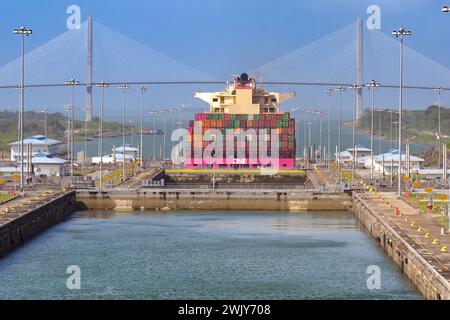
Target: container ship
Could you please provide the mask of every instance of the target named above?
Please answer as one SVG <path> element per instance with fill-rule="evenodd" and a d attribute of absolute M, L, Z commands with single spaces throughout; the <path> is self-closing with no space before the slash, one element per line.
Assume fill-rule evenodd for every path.
<path fill-rule="evenodd" d="M 188 142 L 190 149 L 185 156 L 185 165 L 189 168 L 225 167 L 230 168 L 259 168 L 264 167 L 289 169 L 294 167 L 296 151 L 295 119 L 291 118 L 290 113 L 280 111 L 281 103 L 295 96 L 295 92 L 282 93 L 265 91 L 263 87 L 257 87 L 255 78 L 243 73 L 227 83 L 225 91 L 219 92 L 196 92 L 193 96 L 208 103 L 210 107 L 209 112 L 195 114 L 195 119 L 189 122 L 188 134 Z M 246 138 L 245 142 L 237 142 L 234 134 L 241 134 L 250 131 L 257 134 L 259 140 L 263 135 L 267 157 L 263 161 L 261 156 L 262 150 L 260 140 L 257 145 L 258 156 L 249 148 L 256 146 L 251 142 L 252 138 Z M 208 140 L 223 144 L 219 151 L 213 150 L 214 159 L 213 164 L 205 158 L 204 151 L 212 142 Z M 221 133 L 223 140 L 209 139 L 210 132 Z M 270 164 L 267 163 L 267 158 L 270 158 Z M 276 138 L 278 144 L 274 143 Z M 233 150 L 229 151 L 231 145 Z"/>

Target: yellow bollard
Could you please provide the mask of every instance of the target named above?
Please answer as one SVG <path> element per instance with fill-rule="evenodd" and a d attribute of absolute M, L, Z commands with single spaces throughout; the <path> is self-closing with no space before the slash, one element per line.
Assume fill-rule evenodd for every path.
<path fill-rule="evenodd" d="M 428 231 L 424 236 L 425 238 L 429 238 L 430 237 L 430 233 Z"/>
<path fill-rule="evenodd" d="M 447 248 L 445 245 L 443 248 L 442 246 L 441 252 L 445 252 L 443 253 L 447 252 Z"/>
<path fill-rule="evenodd" d="M 434 239 L 432 243 L 434 245 L 435 245 L 439 244 L 439 240 L 438 239 Z"/>
<path fill-rule="evenodd" d="M 416 226 L 416 224 L 414 220 L 411 224 L 411 226 Z"/>
<path fill-rule="evenodd" d="M 422 233 L 423 229 L 422 227 L 419 227 L 417 231 L 419 232 L 417 233 Z"/>
<path fill-rule="evenodd" d="M 407 217 L 406 216 L 404 220 L 407 221 L 410 219 Z"/>

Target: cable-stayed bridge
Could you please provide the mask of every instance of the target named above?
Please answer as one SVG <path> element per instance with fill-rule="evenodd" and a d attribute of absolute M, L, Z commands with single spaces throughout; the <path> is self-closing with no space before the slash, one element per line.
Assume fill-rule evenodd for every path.
<path fill-rule="evenodd" d="M 68 79 L 75 78 L 88 89 L 86 106 L 92 110 L 92 104 L 89 95 L 90 88 L 100 82 L 107 82 L 113 85 L 127 84 L 138 85 L 224 84 L 228 79 L 218 79 L 163 54 L 96 22 L 86 22 L 82 24 L 81 29 L 68 31 L 35 49 L 25 54 L 25 86 L 30 88 L 63 87 Z M 399 44 L 395 38 L 378 30 L 368 30 L 358 21 L 285 55 L 267 63 L 251 71 L 262 85 L 347 87 L 356 84 L 364 84 L 375 78 L 385 88 L 397 88 L 399 81 Z M 410 48 L 405 46 L 404 88 L 432 90 L 438 86 L 450 91 L 450 70 L 446 67 Z M 7 89 L 17 88 L 20 81 L 20 58 L 0 67 L 0 88 Z M 358 102 L 360 114 L 363 102 Z M 230 73 L 235 72 L 234 67 L 230 65 Z"/>

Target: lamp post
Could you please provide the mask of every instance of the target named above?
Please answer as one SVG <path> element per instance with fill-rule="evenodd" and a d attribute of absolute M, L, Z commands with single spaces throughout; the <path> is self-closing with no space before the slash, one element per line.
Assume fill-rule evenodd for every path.
<path fill-rule="evenodd" d="M 399 133 L 398 142 L 399 148 L 398 171 L 398 196 L 401 197 L 401 168 L 402 160 L 401 162 L 402 146 L 402 123 L 403 101 L 403 44 L 405 36 L 409 36 L 413 33 L 405 28 L 401 28 L 392 32 L 395 37 L 400 38 L 400 73 L 399 96 Z"/>
<path fill-rule="evenodd" d="M 84 176 L 86 163 L 87 157 L 87 136 L 88 126 L 88 122 L 85 118 L 84 123 L 84 149 L 83 158 L 82 173 Z M 86 107 L 82 109 L 82 111 L 87 112 L 89 109 Z"/>
<path fill-rule="evenodd" d="M 334 90 L 330 88 L 325 91 L 325 93 L 329 96 L 328 113 L 328 123 L 327 142 L 327 150 L 328 154 L 327 161 L 327 165 L 328 171 L 330 167 L 329 165 L 331 157 L 331 115 L 332 99 L 331 95 L 333 94 Z"/>
<path fill-rule="evenodd" d="M 24 107 L 25 73 L 25 38 L 32 34 L 32 30 L 24 26 L 20 27 L 21 28 L 14 29 L 13 33 L 21 36 L 22 40 L 21 53 L 21 79 L 19 88 L 20 92 L 20 102 L 19 115 L 20 137 L 20 143 L 19 148 L 21 168 L 20 177 L 20 189 L 23 194 L 24 180 L 24 171 L 23 167 L 24 163 L 23 159 L 24 153 L 24 134 L 23 125 Z"/>
<path fill-rule="evenodd" d="M 44 128 L 45 144 L 45 151 L 48 152 L 48 147 L 47 138 L 48 140 L 47 133 L 47 115 L 49 111 L 49 109 L 47 108 L 45 108 L 40 112 L 44 113 Z"/>
<path fill-rule="evenodd" d="M 373 179 L 374 159 L 374 121 L 375 101 L 375 89 L 381 85 L 380 83 L 375 80 L 371 81 L 365 85 L 370 91 L 371 89 L 371 164 L 370 177 L 371 181 Z"/>
<path fill-rule="evenodd" d="M 126 96 L 126 92 L 129 88 L 128 84 L 123 84 L 118 87 L 118 88 L 122 90 L 123 98 L 122 118 L 123 132 L 123 154 L 122 173 L 122 181 L 123 183 L 126 179 L 125 160 L 126 151 L 125 146 L 125 122 Z"/>
<path fill-rule="evenodd" d="M 140 115 L 140 168 L 142 171 L 143 165 L 143 158 L 144 160 L 143 151 L 143 123 L 144 111 L 143 113 L 144 105 L 144 95 L 147 90 L 147 88 L 143 86 L 137 89 L 140 92 L 141 96 Z"/>
<path fill-rule="evenodd" d="M 105 82 L 101 82 L 95 85 L 100 88 L 101 88 L 101 92 L 100 111 L 100 117 L 99 137 L 100 135 L 99 144 L 99 169 L 100 173 L 99 182 L 99 189 L 102 190 L 103 168 L 103 120 L 104 102 L 104 98 L 105 88 L 109 87 L 109 84 Z"/>
<path fill-rule="evenodd" d="M 342 94 L 345 90 L 345 88 L 341 86 L 333 90 L 336 92 L 338 92 L 339 96 L 339 108 L 338 123 L 339 121 L 338 128 L 338 141 L 337 156 L 337 160 L 338 180 L 338 187 L 340 186 L 341 182 L 340 162 L 341 142 L 341 134 L 342 106 Z"/>
<path fill-rule="evenodd" d="M 66 132 L 67 132 L 66 136 L 67 134 L 66 140 L 67 138 L 67 158 L 69 162 L 71 157 L 70 150 L 70 145 L 71 145 L 70 141 L 71 135 L 70 136 L 71 123 L 70 121 L 72 105 L 65 105 L 64 112 L 65 110 L 68 114 L 67 127 Z"/>
<path fill-rule="evenodd" d="M 354 184 L 355 179 L 356 161 L 357 156 L 355 139 L 356 129 L 356 124 L 357 118 L 356 120 L 357 99 L 357 95 L 358 91 L 362 88 L 362 86 L 357 84 L 354 84 L 349 88 L 354 90 L 354 108 L 353 112 L 352 129 L 352 155 L 353 153 L 352 160 L 352 183 Z"/>
<path fill-rule="evenodd" d="M 438 166 L 440 169 L 441 165 L 441 145 L 440 141 L 441 135 L 441 116 L 442 98 L 442 94 L 444 89 L 441 87 L 437 88 L 435 88 L 434 91 L 436 91 L 438 95 L 438 128 L 437 135 L 438 155 Z"/>
<path fill-rule="evenodd" d="M 152 116 L 152 123 L 153 139 L 153 143 L 152 150 L 153 148 L 152 155 L 152 160 L 155 161 L 156 161 L 156 135 L 155 122 L 156 114 L 160 111 L 154 110 L 149 112 Z"/>
<path fill-rule="evenodd" d="M 70 156 L 71 176 L 72 182 L 73 184 L 74 156 L 74 112 L 75 108 L 74 104 L 75 96 L 75 86 L 81 85 L 80 84 L 81 83 L 73 78 L 65 82 L 65 86 L 69 86 L 72 88 L 71 93 L 71 106 L 70 127 Z"/>

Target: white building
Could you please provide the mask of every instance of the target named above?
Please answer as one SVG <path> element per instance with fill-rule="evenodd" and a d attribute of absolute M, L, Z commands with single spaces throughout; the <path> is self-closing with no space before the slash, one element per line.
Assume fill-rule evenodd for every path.
<path fill-rule="evenodd" d="M 340 152 L 339 157 L 340 158 L 336 157 L 336 159 L 340 159 L 341 164 L 349 164 L 353 163 L 353 159 L 354 153 L 353 148 L 349 148 L 344 151 Z M 356 147 L 355 145 L 356 153 L 356 159 L 358 164 L 362 164 L 363 162 L 359 160 L 371 155 L 371 149 L 370 149 L 357 145 Z"/>
<path fill-rule="evenodd" d="M 58 153 L 58 149 L 61 142 L 57 140 L 51 139 L 42 135 L 34 135 L 24 138 L 23 143 L 23 147 L 24 159 L 28 158 L 27 157 L 27 151 L 28 145 L 31 145 L 31 153 L 36 154 L 44 152 L 48 152 L 51 155 L 55 155 Z M 20 141 L 16 141 L 9 144 L 11 148 L 11 161 L 20 161 Z"/>
<path fill-rule="evenodd" d="M 103 159 L 103 164 L 107 164 L 122 163 L 124 158 L 123 154 L 119 153 L 115 154 L 109 154 L 102 157 Z M 133 156 L 129 155 L 125 155 L 125 161 L 130 163 L 134 161 L 135 159 Z M 92 164 L 99 164 L 101 158 L 99 157 L 92 157 Z"/>
<path fill-rule="evenodd" d="M 33 156 L 32 161 L 33 170 L 35 175 L 40 176 L 38 175 L 53 176 L 64 176 L 64 165 L 69 161 L 56 157 L 51 156 L 53 155 L 48 155 L 48 153 L 38 153 Z"/>
<path fill-rule="evenodd" d="M 130 156 L 134 159 L 136 159 L 138 155 L 139 149 L 137 148 L 132 147 L 130 144 L 125 144 L 124 148 L 123 146 L 122 146 L 114 149 L 114 147 L 112 151 L 116 153 L 116 155 L 119 154 L 124 154 L 124 152 L 126 156 Z M 126 158 L 127 160 L 127 157 Z"/>
<path fill-rule="evenodd" d="M 398 150 L 390 150 L 389 152 L 382 154 L 374 156 L 374 170 L 382 174 L 384 166 L 384 174 L 397 174 L 398 172 L 399 153 Z M 411 172 L 416 172 L 421 169 L 421 165 L 425 160 L 421 158 L 416 156 L 410 155 L 410 164 Z M 402 165 L 402 173 L 405 173 L 406 165 L 406 154 L 402 153 L 401 157 Z M 371 161 L 370 157 L 365 159 L 365 165 L 368 169 L 371 165 Z"/>
<path fill-rule="evenodd" d="M 52 156 L 45 152 L 40 153 L 35 153 L 32 158 L 31 165 L 32 165 L 31 170 L 34 175 L 39 176 L 55 176 L 59 177 L 64 175 L 64 165 L 69 162 L 67 160 Z M 15 174 L 20 174 L 21 170 L 21 164 L 19 160 L 16 167 L 4 167 L 0 168 L 0 173 L 10 175 Z M 28 171 L 28 164 L 26 160 L 24 163 L 24 172 L 27 173 Z"/>

